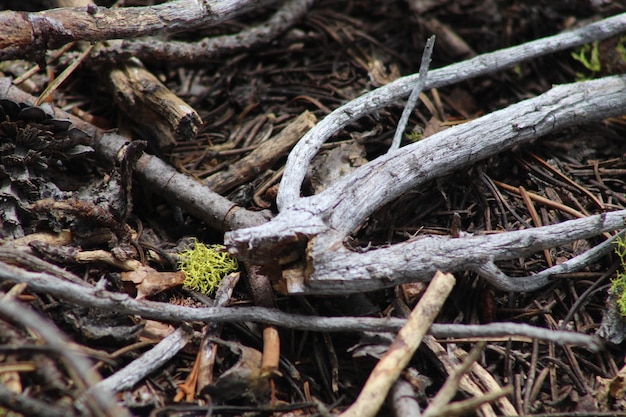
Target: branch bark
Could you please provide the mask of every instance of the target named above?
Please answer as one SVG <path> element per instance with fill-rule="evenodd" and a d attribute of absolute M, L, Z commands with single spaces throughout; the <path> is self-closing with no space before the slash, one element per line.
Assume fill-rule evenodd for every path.
<path fill-rule="evenodd" d="M 490 74 L 547 54 L 564 50 L 610 37 L 626 31 L 626 13 L 617 15 L 571 31 L 478 56 L 474 58 L 436 70 L 430 70 L 423 90 L 438 88 L 483 75 Z M 365 94 L 335 110 L 316 125 L 296 146 L 288 158 L 277 199 L 278 208 L 282 210 L 295 203 L 300 196 L 301 186 L 310 162 L 317 153 L 325 141 L 335 133 L 363 116 L 385 107 L 409 95 L 420 74 L 414 74 L 402 78 Z"/>
<path fill-rule="evenodd" d="M 427 279 L 437 268 L 447 272 L 468 269 L 478 272 L 499 288 L 515 291 L 526 291 L 546 284 L 548 276 L 534 282 L 530 279 L 514 283 L 497 270 L 492 261 L 502 256 L 508 259 L 549 247 L 561 245 L 576 239 L 623 228 L 626 223 L 625 210 L 566 223 L 502 235 L 455 239 L 428 238 L 363 253 L 352 252 L 343 246 L 343 239 L 374 211 L 409 190 L 457 170 L 470 167 L 478 161 L 556 130 L 626 113 L 626 76 L 615 76 L 580 83 L 558 86 L 540 96 L 518 103 L 475 120 L 438 133 L 421 141 L 385 155 L 363 166 L 317 195 L 299 199 L 285 208 L 271 222 L 254 228 L 233 231 L 226 234 L 225 242 L 232 254 L 253 262 L 270 262 L 287 251 L 304 251 L 305 265 L 301 271 L 285 277 L 287 290 L 293 292 L 337 293 L 378 289 L 409 281 Z M 479 241 L 497 253 L 482 252 L 477 245 Z M 499 244 L 514 245 L 505 254 L 497 249 Z M 573 235 L 570 227 L 581 227 Z"/>
<path fill-rule="evenodd" d="M 171 33 L 195 29 L 203 26 L 217 23 L 268 3 L 270 1 L 256 2 L 248 0 L 177 0 L 158 5 L 142 7 L 109 8 L 94 6 L 51 9 L 46 11 L 30 13 L 8 11 L 0 13 L 0 52 L 0 60 L 18 58 L 36 52 L 41 52 L 49 48 L 55 48 L 72 41 L 96 41 L 152 35 L 166 32 Z"/>

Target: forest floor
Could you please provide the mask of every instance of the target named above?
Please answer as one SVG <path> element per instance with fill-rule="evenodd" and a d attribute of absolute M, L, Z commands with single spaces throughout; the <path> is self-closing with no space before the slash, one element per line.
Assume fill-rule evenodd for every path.
<path fill-rule="evenodd" d="M 215 184 L 217 176 L 308 111 L 319 121 L 343 104 L 393 80 L 417 72 L 427 37 L 437 34 L 431 70 L 483 54 L 562 32 L 625 11 L 621 2 L 415 1 L 412 9 L 403 1 L 318 1 L 286 31 L 263 45 L 190 64 L 163 60 L 142 62 L 159 80 L 197 112 L 202 122 L 194 138 L 164 145 L 138 130 L 133 115 L 120 109 L 105 74 L 108 65 L 87 60 L 52 94 L 48 102 L 103 129 L 115 129 L 120 136 L 149 141 L 147 150 L 196 180 Z M 55 149 L 44 132 L 55 130 L 67 137 L 66 127 L 35 112 L 12 121 L 16 104 L 5 98 L 0 104 L 6 114 L 0 122 L 1 183 L 20 196 L 12 219 L 3 218 L 0 261 L 30 271 L 63 274 L 37 264 L 36 258 L 61 267 L 91 286 L 136 296 L 138 291 L 154 302 L 199 308 L 216 305 L 213 297 L 181 287 L 176 254 L 198 241 L 210 245 L 224 243 L 224 233 L 173 204 L 140 181 L 129 182 L 124 161 L 114 168 L 93 153 L 89 139 L 81 138 Z M 260 384 L 256 362 L 263 348 L 263 327 L 251 320 L 208 327 L 206 322 L 155 320 L 83 305 L 28 287 L 13 290 L 13 296 L 53 323 L 73 349 L 82 352 L 104 379 L 146 353 L 169 332 L 182 327 L 186 346 L 141 380 L 117 393 L 118 402 L 132 415 L 326 415 L 340 413 L 354 401 L 388 342 L 363 331 L 327 332 L 278 327 L 281 363 L 267 385 Z M 411 192 L 377 211 L 351 235 L 350 246 L 359 250 L 401 242 L 422 235 L 447 235 L 458 231 L 487 234 L 533 227 L 558 223 L 572 217 L 550 201 L 589 215 L 626 208 L 626 119 L 614 118 L 556 132 L 495 156 Z M 476 415 L 626 415 L 623 334 L 618 330 L 600 351 L 519 336 L 496 338 L 432 338 L 420 347 L 401 376 L 410 383 L 419 405 L 424 409 L 451 372 L 478 341 L 486 342 L 477 362 L 498 387 L 512 386 L 507 405 L 500 402 L 470 412 Z M 611 253 L 581 271 L 556 278 L 548 286 L 526 294 L 496 290 L 473 272 L 455 273 L 456 284 L 438 317 L 436 323 L 477 324 L 504 322 L 523 323 L 551 330 L 566 329 L 594 336 L 615 300 L 608 297 L 611 283 L 625 266 Z M 550 90 L 551 86 L 603 75 L 623 73 L 625 64 L 610 54 L 622 40 L 613 39 L 599 44 L 601 71 L 593 73 L 574 57 L 581 49 L 563 51 L 527 61 L 516 67 L 425 92 L 409 121 L 403 143 L 409 143 Z M 66 361 L 38 332 L 30 333 L 5 311 L 0 311 L 0 386 L 0 415 L 28 415 L 29 406 L 51 404 L 38 415 L 96 415 L 75 406 L 81 388 Z M 399 102 L 358 120 L 332 137 L 312 165 L 302 193 L 319 193 L 330 180 L 328 171 L 350 171 L 387 152 L 405 103 Z M 424 282 L 347 296 L 288 296 L 276 291 L 274 304 L 282 312 L 331 316 L 405 317 L 425 289 Z M 248 210 L 276 214 L 276 193 L 288 150 L 249 180 L 219 188 L 224 197 Z M 509 276 L 526 276 L 568 259 L 605 239 L 600 236 L 499 264 Z M 236 33 L 266 20 L 276 10 L 268 7 L 199 31 L 171 36 L 183 41 Z M 55 63 L 29 77 L 18 87 L 37 97 L 63 68 Z M 241 261 L 241 277 L 222 306 L 248 307 L 256 304 Z M 215 347 L 217 361 L 201 371 L 211 383 L 197 390 L 195 380 L 186 384 L 208 342 Z M 26 142 L 9 145 L 11 132 L 28 136 L 42 147 L 23 153 L 21 175 L 6 167 Z M 136 268 L 119 260 L 138 261 L 150 268 L 153 289 L 135 288 Z M 0 61 L 0 76 L 16 78 L 35 63 Z M 43 234 L 59 236 L 68 229 L 73 236 L 61 244 L 41 241 Z M 6 249 L 15 241 L 29 243 L 23 259 Z M 475 372 L 468 377 L 482 393 L 492 391 Z M 0 288 L 6 298 L 13 287 L 6 272 Z M 455 401 L 477 395 L 462 385 Z M 392 415 L 394 404 L 390 398 L 378 415 Z M 19 10 L 23 3 L 6 1 L 0 9 Z M 15 393 L 42 403 L 15 403 Z M 77 257 L 77 252 L 95 253 L 96 260 Z M 545 200 L 529 201 L 520 188 Z M 127 201 L 99 203 L 114 196 Z M 220 342 L 204 338 L 207 330 Z M 41 10 L 33 0 L 29 11 Z"/>

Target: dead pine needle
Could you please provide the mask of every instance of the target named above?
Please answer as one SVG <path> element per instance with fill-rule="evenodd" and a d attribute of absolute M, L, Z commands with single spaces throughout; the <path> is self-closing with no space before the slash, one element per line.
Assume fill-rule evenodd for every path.
<path fill-rule="evenodd" d="M 374 368 L 357 399 L 340 417 L 370 417 L 376 415 L 384 401 L 391 387 L 409 362 L 427 331 L 438 314 L 455 283 L 455 277 L 451 274 L 437 271 L 423 296 L 409 316 L 406 323 L 399 332 L 389 349 Z"/>

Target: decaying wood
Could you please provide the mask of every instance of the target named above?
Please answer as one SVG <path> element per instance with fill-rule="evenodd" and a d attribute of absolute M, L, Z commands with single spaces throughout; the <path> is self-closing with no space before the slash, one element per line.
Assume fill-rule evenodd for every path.
<path fill-rule="evenodd" d="M 135 58 L 105 69 L 113 91 L 113 98 L 122 111 L 132 120 L 130 125 L 140 138 L 148 140 L 157 151 L 173 146 L 177 141 L 184 141 L 193 140 L 202 121 L 195 110 L 166 87 Z M 92 0 L 56 0 L 57 7 L 96 7 Z M 92 51 L 93 45 L 86 46 L 79 44 L 80 49 L 87 55 Z"/>
<path fill-rule="evenodd" d="M 309 292 L 332 294 L 378 289 L 411 281 L 427 280 L 437 269 L 445 271 L 471 270 L 479 273 L 497 287 L 511 291 L 528 291 L 546 285 L 548 275 L 517 280 L 508 278 L 493 264 L 496 260 L 517 258 L 533 252 L 624 227 L 626 223 L 626 211 L 613 212 L 555 225 L 495 235 L 455 238 L 443 237 L 426 237 L 384 248 L 357 253 L 346 248 L 342 240 L 378 208 L 398 197 L 407 191 L 460 169 L 468 168 L 478 161 L 556 130 L 626 113 L 626 76 L 616 76 L 591 81 L 559 86 L 538 97 L 520 102 L 470 122 L 451 128 L 381 157 L 358 169 L 318 195 L 300 199 L 285 208 L 270 222 L 255 228 L 233 231 L 226 234 L 226 243 L 232 253 L 253 262 L 270 262 L 286 250 L 306 250 L 300 254 L 306 263 L 299 272 L 284 274 L 285 285 L 290 293 Z"/>
<path fill-rule="evenodd" d="M 10 11 L 0 12 L 0 60 L 23 57 L 33 53 L 41 53 L 47 49 L 55 48 L 72 41 L 98 41 L 112 39 L 128 38 L 165 33 L 171 33 L 194 29 L 223 21 L 269 2 L 254 2 L 247 0 L 176 0 L 158 5 L 142 7 L 108 8 L 95 6 L 71 8 L 61 8 L 32 13 Z"/>
<path fill-rule="evenodd" d="M 208 186 L 213 191 L 220 194 L 233 188 L 238 185 L 250 180 L 265 171 L 281 158 L 285 156 L 298 140 L 311 128 L 315 125 L 316 119 L 313 113 L 306 111 L 296 118 L 276 136 L 262 143 L 251 153 L 225 169 L 214 174 L 204 180 L 204 184 Z"/>
<path fill-rule="evenodd" d="M 391 387 L 398 378 L 403 369 L 407 366 L 421 342 L 428 329 L 437 316 L 440 310 L 452 289 L 456 281 L 453 275 L 441 273 L 438 270 L 422 297 L 409 316 L 405 325 L 398 333 L 394 341 L 372 371 L 357 399 L 340 417 L 369 417 L 377 414 Z"/>
<path fill-rule="evenodd" d="M 113 96 L 116 103 L 126 115 L 139 137 L 148 141 L 158 150 L 167 150 L 180 141 L 186 141 L 193 140 L 202 121 L 196 111 L 184 101 L 174 94 L 136 60 L 132 60 L 122 65 L 109 70 L 108 77 L 113 89 Z"/>

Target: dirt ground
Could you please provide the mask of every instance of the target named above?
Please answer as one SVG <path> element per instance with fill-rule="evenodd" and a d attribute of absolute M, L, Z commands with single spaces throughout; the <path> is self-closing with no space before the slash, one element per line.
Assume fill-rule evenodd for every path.
<path fill-rule="evenodd" d="M 198 182 L 204 181 L 232 202 L 251 211 L 277 214 L 276 194 L 288 150 L 255 172 L 253 178 L 222 185 L 218 176 L 309 111 L 319 121 L 341 105 L 402 76 L 418 72 L 426 38 L 437 34 L 431 70 L 482 54 L 552 35 L 625 11 L 624 2 L 552 1 L 413 1 L 318 1 L 286 30 L 260 45 L 189 62 L 142 57 L 144 67 L 197 113 L 202 122 L 193 138 L 162 142 L 135 120 L 140 116 L 119 106 L 107 75 L 116 63 L 86 59 L 45 102 L 129 139 L 148 141 L 146 150 Z M 178 306 L 263 306 L 248 281 L 247 263 L 239 262 L 241 276 L 225 301 L 182 287 L 177 255 L 196 241 L 222 245 L 225 235 L 131 176 L 135 149 L 112 165 L 96 155 L 91 138 L 67 132 L 69 127 L 34 110 L 17 115 L 19 104 L 3 97 L 0 127 L 0 172 L 3 219 L 0 261 L 27 271 L 52 273 L 50 263 L 64 269 L 89 285 L 133 297 L 145 290 L 148 300 Z M 292 327 L 273 326 L 280 340 L 280 364 L 268 379 L 258 373 L 267 328 L 250 320 L 216 323 L 154 320 L 82 304 L 42 291 L 15 287 L 5 273 L 0 283 L 3 297 L 16 299 L 53 324 L 71 349 L 81 353 L 104 379 L 140 357 L 177 327 L 186 346 L 135 384 L 116 393 L 117 401 L 132 416 L 269 415 L 334 415 L 351 405 L 389 342 L 384 332 L 298 330 Z M 472 373 L 465 377 L 481 394 L 498 390 L 484 381 L 511 388 L 505 397 L 512 409 L 495 400 L 490 408 L 466 408 L 466 415 L 626 415 L 623 334 L 609 287 L 625 267 L 612 252 L 580 271 L 558 277 L 542 289 L 524 294 L 495 289 L 473 272 L 455 273 L 456 284 L 435 322 L 456 324 L 523 323 L 551 330 L 566 329 L 594 336 L 608 315 L 614 314 L 609 339 L 600 351 L 521 336 L 496 337 L 433 338 L 421 346 L 401 374 L 423 410 L 441 388 L 449 374 L 479 341 L 486 342 L 476 362 L 491 379 Z M 546 199 L 588 215 L 626 208 L 626 124 L 624 118 L 613 118 L 549 134 L 410 192 L 372 214 L 345 242 L 355 250 L 365 250 L 428 235 L 496 233 L 558 223 L 573 218 Z M 599 44 L 601 70 L 593 72 L 574 57 L 581 49 L 557 52 L 490 74 L 424 93 L 410 119 L 403 145 L 546 92 L 554 85 L 624 72 L 624 64 L 614 52 L 621 41 L 613 38 Z M 0 310 L 0 415 L 97 415 L 98 406 L 76 407 L 86 387 L 98 382 L 80 380 L 66 358 L 41 333 L 28 331 L 18 318 Z M 340 170 L 350 171 L 387 152 L 404 105 L 404 100 L 358 120 L 333 136 L 313 162 L 302 191 L 306 195 L 318 194 Z M 341 296 L 289 296 L 275 290 L 272 305 L 282 312 L 322 317 L 406 317 L 425 289 L 424 282 L 379 291 Z M 599 236 L 498 264 L 509 276 L 527 276 L 571 258 L 606 238 Z M 175 35 L 159 34 L 156 39 L 186 41 L 237 33 L 267 20 L 276 9 L 268 6 L 217 25 Z M 31 75 L 18 87 L 36 97 L 85 47 L 77 44 L 53 63 Z M 35 62 L 8 60 L 0 63 L 0 76 L 17 78 Z M 1 2 L 0 9 L 38 11 L 49 7 L 41 2 Z M 149 266 L 155 289 L 138 288 L 137 265 Z M 478 396 L 463 383 L 453 400 L 458 401 Z M 16 241 L 29 243 L 23 259 L 8 247 Z M 377 415 L 399 414 L 390 396 Z M 60 237 L 67 230 L 71 237 L 60 243 L 41 241 L 43 234 Z M 205 350 L 214 349 L 211 365 L 199 360 Z M 542 199 L 529 204 L 519 187 Z M 205 387 L 190 378 L 199 366 Z M 96 253 L 96 259 L 78 257 L 80 252 Z M 22 403 L 15 398 L 33 398 L 37 403 Z"/>

